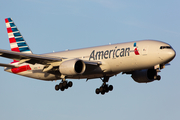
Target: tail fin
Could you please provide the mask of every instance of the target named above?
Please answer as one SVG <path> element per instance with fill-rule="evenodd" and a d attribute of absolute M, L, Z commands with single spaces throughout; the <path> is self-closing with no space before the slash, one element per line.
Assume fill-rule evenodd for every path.
<path fill-rule="evenodd" d="M 12 19 L 13 18 L 6 18 L 5 21 L 8 34 L 10 44 L 11 50 L 12 51 L 27 53 L 32 53 L 32 52 L 29 47 L 25 41 L 23 37 L 14 23 Z"/>

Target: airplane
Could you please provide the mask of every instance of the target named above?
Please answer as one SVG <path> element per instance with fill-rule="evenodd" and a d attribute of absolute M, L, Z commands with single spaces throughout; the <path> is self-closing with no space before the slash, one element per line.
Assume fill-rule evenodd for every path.
<path fill-rule="evenodd" d="M 161 76 L 157 74 L 175 58 L 176 54 L 175 50 L 167 43 L 155 40 L 144 40 L 122 43 L 105 45 L 101 46 L 85 48 L 81 49 L 69 50 L 44 54 L 33 54 L 31 50 L 18 29 L 11 18 L 6 18 L 5 21 L 7 29 L 8 36 L 10 44 L 11 50 L 6 50 L 0 49 L 0 56 L 13 60 L 10 64 L 0 63 L 0 66 L 4 67 L 4 71 L 19 75 L 37 79 L 42 80 L 48 81 L 61 80 L 59 84 L 55 85 L 55 89 L 56 91 L 60 90 L 63 91 L 68 88 L 73 86 L 72 81 L 67 81 L 67 79 L 87 79 L 87 81 L 91 79 L 100 78 L 102 81 L 102 85 L 94 91 L 95 93 L 104 95 L 106 93 L 113 90 L 113 85 L 108 85 L 109 78 L 115 76 L 120 73 L 125 74 L 130 74 L 133 80 L 139 83 L 147 83 L 152 82 L 156 80 L 160 80 Z"/>

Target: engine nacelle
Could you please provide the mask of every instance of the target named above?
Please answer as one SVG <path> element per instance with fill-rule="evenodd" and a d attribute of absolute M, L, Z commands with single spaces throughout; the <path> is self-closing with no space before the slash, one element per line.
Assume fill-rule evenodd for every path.
<path fill-rule="evenodd" d="M 86 67 L 85 63 L 81 60 L 77 59 L 71 59 L 73 60 L 68 60 L 61 63 L 59 67 L 59 70 L 61 74 L 66 75 L 76 75 L 83 74 L 86 68 Z"/>
<path fill-rule="evenodd" d="M 131 77 L 135 80 L 134 81 L 138 82 L 139 83 L 146 83 L 151 82 L 155 80 L 160 80 L 161 78 L 158 74 L 157 76 L 157 71 L 154 69 L 145 69 L 143 70 L 138 70 L 133 72 Z"/>

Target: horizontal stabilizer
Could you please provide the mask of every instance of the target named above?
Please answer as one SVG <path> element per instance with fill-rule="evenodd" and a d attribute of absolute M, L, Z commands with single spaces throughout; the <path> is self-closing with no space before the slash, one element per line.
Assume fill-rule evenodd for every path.
<path fill-rule="evenodd" d="M 1 67 L 6 67 L 13 68 L 20 67 L 17 65 L 5 64 L 1 63 L 0 64 Z"/>
<path fill-rule="evenodd" d="M 65 59 L 61 57 L 56 57 L 44 55 L 30 54 L 20 52 L 16 52 L 7 50 L 4 50 L 0 49 L 0 56 L 3 57 L 16 60 L 21 62 L 22 60 L 22 63 L 25 62 L 33 64 L 37 63 L 41 64 L 45 64 L 53 62 L 58 62 L 63 60 L 61 59 Z"/>

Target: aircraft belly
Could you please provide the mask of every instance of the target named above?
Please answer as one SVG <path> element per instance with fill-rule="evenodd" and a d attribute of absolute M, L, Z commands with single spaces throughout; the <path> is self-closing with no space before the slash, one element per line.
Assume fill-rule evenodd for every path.
<path fill-rule="evenodd" d="M 109 70 L 110 68 L 111 72 L 116 73 L 122 72 L 127 70 L 130 71 L 134 69 L 134 67 L 136 67 L 137 66 L 135 61 L 133 57 L 124 57 L 120 58 L 112 59 L 108 61 L 109 66 Z"/>
<path fill-rule="evenodd" d="M 24 74 L 23 76 L 29 77 L 41 80 L 50 81 L 56 80 L 61 78 L 55 76 L 54 74 L 46 73 L 30 73 L 28 74 Z"/>
<path fill-rule="evenodd" d="M 113 76 L 119 73 L 114 73 L 110 72 L 112 73 L 104 73 L 106 74 L 102 73 L 100 73 L 96 74 L 98 73 L 94 74 L 84 75 L 70 76 L 68 76 L 65 78 L 72 79 L 89 79 L 100 78 L 106 76 Z"/>
<path fill-rule="evenodd" d="M 48 73 L 44 73 L 40 71 L 33 72 L 35 71 L 33 70 L 28 70 L 26 71 L 15 73 L 13 74 L 15 74 L 28 77 L 37 79 L 42 80 L 48 81 L 60 79 L 61 78 L 53 74 Z M 7 68 L 5 68 L 5 71 L 12 73 L 13 73 L 11 69 Z"/>

